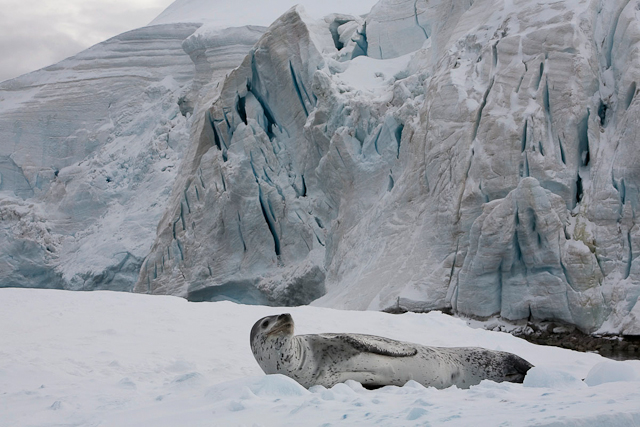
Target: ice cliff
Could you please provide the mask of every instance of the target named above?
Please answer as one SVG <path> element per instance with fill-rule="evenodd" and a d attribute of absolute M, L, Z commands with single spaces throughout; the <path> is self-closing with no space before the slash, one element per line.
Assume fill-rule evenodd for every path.
<path fill-rule="evenodd" d="M 640 78 L 640 2 L 627 0 L 576 0 L 531 2 L 523 0 L 381 0 L 367 16 L 333 14 L 317 21 L 296 6 L 267 28 L 246 27 L 223 31 L 207 25 L 166 23 L 125 34 L 58 65 L 0 85 L 0 151 L 2 238 L 0 282 L 4 285 L 129 289 L 137 275 L 136 292 L 180 295 L 193 300 L 231 299 L 248 303 L 292 305 L 309 303 L 340 308 L 379 310 L 397 306 L 412 310 L 450 309 L 469 316 L 562 320 L 585 330 L 640 335 L 640 232 L 635 222 L 640 180 L 637 83 Z M 166 21 L 184 12 L 185 0 L 165 12 Z M 143 64 L 132 74 L 127 60 L 134 50 Z"/>
<path fill-rule="evenodd" d="M 43 287 L 84 290 L 97 289 L 130 290 L 153 241 L 157 223 L 163 212 L 185 147 L 189 144 L 189 127 L 192 120 L 188 97 L 192 88 L 207 93 L 200 74 L 207 73 L 207 83 L 214 83 L 239 63 L 263 32 L 264 28 L 246 27 L 210 35 L 205 43 L 197 36 L 199 24 L 168 24 L 143 28 L 120 35 L 53 66 L 0 84 L 0 265 L 0 286 Z"/>

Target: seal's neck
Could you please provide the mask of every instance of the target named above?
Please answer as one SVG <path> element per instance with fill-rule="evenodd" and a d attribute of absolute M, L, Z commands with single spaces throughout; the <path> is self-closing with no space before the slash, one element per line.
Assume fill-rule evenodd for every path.
<path fill-rule="evenodd" d="M 289 335 L 279 335 L 268 340 L 272 343 L 274 349 L 279 353 L 288 353 L 293 345 L 293 337 Z"/>
<path fill-rule="evenodd" d="M 278 334 L 280 335 L 268 337 L 264 337 L 260 340 L 254 353 L 259 364 L 266 374 L 287 373 L 291 368 L 292 355 L 296 354 L 296 339 L 291 335 Z"/>
<path fill-rule="evenodd" d="M 278 373 L 284 373 L 290 376 L 295 376 L 295 372 L 302 368 L 306 358 L 308 350 L 305 341 L 296 336 L 290 336 L 285 337 L 282 341 L 276 343 L 274 347 L 277 351 L 279 364 L 278 369 Z"/>

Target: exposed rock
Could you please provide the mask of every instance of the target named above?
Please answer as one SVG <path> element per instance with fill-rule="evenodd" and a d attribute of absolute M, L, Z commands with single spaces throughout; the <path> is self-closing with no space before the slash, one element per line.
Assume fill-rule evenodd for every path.
<path fill-rule="evenodd" d="M 586 334 L 568 325 L 558 325 L 552 322 L 529 322 L 526 327 L 517 329 L 511 332 L 512 334 L 535 344 L 556 346 L 584 352 L 596 352 L 603 356 L 617 360 L 640 359 L 640 350 L 637 344 L 637 339 L 633 337 L 606 336 L 597 336 Z"/>

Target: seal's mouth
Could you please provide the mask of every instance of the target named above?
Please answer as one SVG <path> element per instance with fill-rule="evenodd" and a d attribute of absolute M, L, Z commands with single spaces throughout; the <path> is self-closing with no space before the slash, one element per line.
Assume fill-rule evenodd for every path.
<path fill-rule="evenodd" d="M 276 323 L 272 328 L 266 335 L 269 336 L 277 334 L 293 334 L 294 330 L 294 323 L 292 317 L 288 314 L 285 314 L 278 316 Z"/>
<path fill-rule="evenodd" d="M 280 326 L 278 326 L 274 328 L 266 334 L 269 336 L 281 333 L 288 334 L 293 334 L 293 324 L 285 324 Z"/>

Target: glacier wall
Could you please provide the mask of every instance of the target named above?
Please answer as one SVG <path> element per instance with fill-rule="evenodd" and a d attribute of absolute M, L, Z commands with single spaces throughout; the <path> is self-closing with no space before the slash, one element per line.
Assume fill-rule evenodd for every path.
<path fill-rule="evenodd" d="M 238 68 L 231 73 L 206 109 L 181 168 L 151 253 L 146 259 L 135 289 L 140 292 L 169 293 L 195 299 L 234 299 L 249 303 L 313 304 L 352 309 L 383 309 L 398 306 L 416 311 L 445 308 L 480 318 L 498 314 L 507 319 L 558 319 L 584 329 L 639 334 L 638 228 L 635 224 L 638 172 L 636 157 L 639 6 L 636 1 L 506 1 L 382 0 L 365 18 L 334 14 L 319 22 L 307 18 L 301 9 L 292 9 L 271 26 Z"/>
<path fill-rule="evenodd" d="M 208 93 L 202 79 L 213 85 L 241 61 L 263 32 L 260 28 L 234 29 L 224 36 L 218 34 L 200 35 L 199 24 L 178 24 L 146 27 L 122 34 L 55 65 L 0 84 L 0 286 L 60 288 L 78 290 L 106 289 L 131 290 L 139 274 L 141 264 L 153 241 L 157 224 L 164 211 L 194 120 L 195 93 Z"/>

